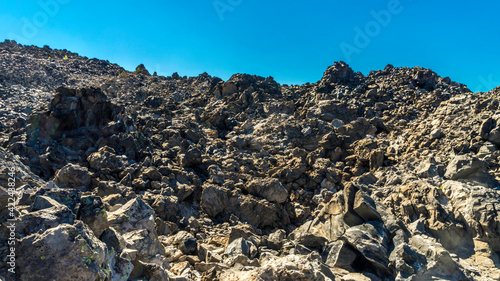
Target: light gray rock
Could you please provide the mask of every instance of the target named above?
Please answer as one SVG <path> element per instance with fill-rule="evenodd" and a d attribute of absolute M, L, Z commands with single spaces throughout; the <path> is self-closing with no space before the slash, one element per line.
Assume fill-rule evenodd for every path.
<path fill-rule="evenodd" d="M 401 243 L 392 251 L 389 258 L 390 264 L 397 272 L 397 277 L 401 279 L 408 278 L 413 275 L 416 275 L 421 272 L 422 267 L 427 264 L 427 260 L 425 256 L 419 253 L 409 245 L 405 243 Z"/>
<path fill-rule="evenodd" d="M 227 257 L 231 257 L 240 255 L 244 255 L 250 259 L 252 259 L 257 255 L 258 251 L 257 247 L 251 242 L 246 240 L 243 238 L 238 238 L 229 244 L 226 248 L 223 254 L 227 256 Z"/>
<path fill-rule="evenodd" d="M 307 247 L 316 248 L 320 248 L 327 244 L 328 241 L 325 237 L 321 236 L 308 232 L 303 232 L 299 230 L 297 230 L 293 232 L 288 236 L 288 239 L 295 241 L 297 243 Z"/>
<path fill-rule="evenodd" d="M 420 255 L 425 256 L 426 263 L 421 265 L 415 277 L 418 280 L 431 280 L 435 279 L 452 280 L 470 280 L 471 277 L 466 275 L 464 269 L 454 261 L 449 252 L 433 239 L 429 237 L 418 235 L 414 235 L 410 240 L 409 245 L 419 253 Z"/>
<path fill-rule="evenodd" d="M 289 255 L 281 257 L 269 256 L 261 262 L 261 267 L 231 268 L 220 273 L 219 280 L 223 281 L 236 280 L 245 280 L 248 276 L 252 276 L 256 280 L 295 280 L 304 281 L 308 280 L 317 281 L 331 281 L 336 279 L 332 272 L 329 268 L 322 266 L 321 257 L 314 257 L 298 255 Z"/>
<path fill-rule="evenodd" d="M 257 196 L 262 197 L 272 202 L 279 203 L 279 204 L 283 203 L 287 200 L 288 196 L 288 192 L 287 191 L 278 179 L 270 178 L 266 178 L 264 179 L 257 179 L 252 181 L 248 184 L 246 188 L 250 194 L 253 194 Z"/>
<path fill-rule="evenodd" d="M 432 159 L 427 159 L 420 163 L 421 164 L 417 167 L 416 174 L 421 178 L 431 178 L 439 175 L 439 172 L 434 160 Z"/>
<path fill-rule="evenodd" d="M 24 258 L 18 259 L 19 276 L 19 280 L 102 280 L 110 276 L 110 261 L 108 258 L 108 252 L 105 244 L 97 239 L 90 229 L 86 225 L 78 221 L 75 225 L 63 224 L 57 226 L 40 233 L 36 233 L 20 239 L 18 251 L 19 255 Z"/>
<path fill-rule="evenodd" d="M 464 219 L 468 226 L 469 236 L 478 238 L 488 242 L 493 251 L 500 251 L 500 191 L 480 186 L 476 186 L 455 181 L 447 181 L 442 184 L 443 191 L 450 199 L 450 203 L 459 213 L 463 215 Z M 467 245 L 469 250 L 463 248 L 462 252 L 470 252 L 470 245 Z"/>
<path fill-rule="evenodd" d="M 108 221 L 109 225 L 118 231 L 122 236 L 126 244 L 125 248 L 128 249 L 134 250 L 135 256 L 142 261 L 147 262 L 153 257 L 157 255 L 164 255 L 165 251 L 158 238 L 158 235 L 155 228 L 155 223 L 154 212 L 152 208 L 139 197 L 129 201 L 118 210 L 108 213 Z"/>
<path fill-rule="evenodd" d="M 431 139 L 439 139 L 445 136 L 445 135 L 442 131 L 441 129 L 437 128 L 438 129 L 434 129 L 430 134 Z"/>
<path fill-rule="evenodd" d="M 76 216 L 72 213 L 70 209 L 63 205 L 59 205 L 49 208 L 47 208 L 36 211 L 21 215 L 16 225 L 16 230 L 18 234 L 21 238 L 39 231 L 44 231 L 56 227 L 61 224 L 72 224 L 76 220 Z"/>
<path fill-rule="evenodd" d="M 448 165 L 446 171 L 444 177 L 448 179 L 454 180 L 462 178 L 466 178 L 478 172 L 482 169 L 482 162 L 475 157 L 471 157 L 467 155 L 458 155 L 453 158 Z"/>

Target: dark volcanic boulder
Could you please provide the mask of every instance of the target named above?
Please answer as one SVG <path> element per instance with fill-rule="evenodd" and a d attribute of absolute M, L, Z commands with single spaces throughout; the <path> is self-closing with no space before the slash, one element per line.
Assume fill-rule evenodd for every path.
<path fill-rule="evenodd" d="M 117 107 L 109 101 L 104 93 L 98 88 L 91 88 L 73 89 L 62 87 L 58 87 L 52 100 L 48 111 L 32 114 L 28 121 L 28 136 L 30 140 L 35 142 L 40 138 L 59 138 L 63 133 L 85 127 L 100 126 L 104 125 L 113 120 Z"/>
<path fill-rule="evenodd" d="M 318 88 L 320 91 L 325 92 L 331 91 L 337 84 L 351 86 L 357 86 L 361 81 L 363 77 L 361 73 L 356 73 L 344 62 L 335 62 L 332 66 L 328 67 L 319 83 Z"/>

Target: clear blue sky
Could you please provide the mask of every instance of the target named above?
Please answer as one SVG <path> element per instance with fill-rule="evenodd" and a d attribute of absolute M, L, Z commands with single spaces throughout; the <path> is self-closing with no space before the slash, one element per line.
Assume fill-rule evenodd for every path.
<path fill-rule="evenodd" d="M 354 70 L 366 74 L 371 70 L 383 69 L 388 62 L 396 66 L 420 66 L 432 69 L 442 76 L 449 76 L 454 80 L 468 85 L 471 90 L 488 90 L 500 84 L 500 1 L 426 1 L 422 0 L 346 1 L 264 1 L 260 0 L 124 1 L 64 0 L 12 1 L 0 0 L 0 39 L 17 39 L 19 43 L 71 50 L 85 56 L 109 60 L 131 70 L 143 62 L 151 72 L 167 75 L 177 72 L 181 75 L 194 76 L 204 72 L 227 79 L 234 73 L 247 73 L 274 77 L 279 83 L 296 84 L 318 81 L 327 67 L 340 60 L 347 61 Z"/>

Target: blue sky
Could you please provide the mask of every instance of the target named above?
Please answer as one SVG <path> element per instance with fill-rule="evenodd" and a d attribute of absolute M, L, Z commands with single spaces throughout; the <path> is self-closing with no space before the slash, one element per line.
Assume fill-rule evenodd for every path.
<path fill-rule="evenodd" d="M 383 69 L 389 63 L 395 66 L 420 66 L 432 69 L 442 76 L 449 76 L 455 81 L 467 84 L 472 91 L 488 90 L 500 84 L 500 2 L 496 1 L 426 1 L 422 0 L 346 1 L 264 1 L 260 0 L 124 1 L 65 0 L 11 1 L 0 0 L 0 39 L 16 39 L 19 43 L 65 49 L 93 58 L 106 59 L 131 70 L 143 62 L 151 72 L 167 75 L 177 72 L 181 75 L 195 76 L 203 72 L 226 79 L 235 73 L 247 73 L 274 77 L 279 83 L 298 84 L 318 81 L 327 67 L 340 60 L 347 61 L 353 69 L 366 75 L 371 70 Z"/>

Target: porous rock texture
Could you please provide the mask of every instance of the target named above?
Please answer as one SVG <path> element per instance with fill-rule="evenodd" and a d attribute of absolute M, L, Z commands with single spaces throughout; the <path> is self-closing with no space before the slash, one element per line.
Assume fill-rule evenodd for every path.
<path fill-rule="evenodd" d="M 486 93 L 473 93 L 465 86 L 421 67 L 397 68 L 390 65 L 365 76 L 339 61 L 328 68 L 319 82 L 300 85 L 280 85 L 272 78 L 236 73 L 227 82 L 204 73 L 196 77 L 152 75 L 142 64 L 133 73 L 107 61 L 89 59 L 68 51 L 20 45 L 10 40 L 0 44 L 0 200 L 3 206 L 0 215 L 0 275 L 11 280 L 391 280 L 500 280 L 500 193 L 499 189 L 500 125 L 500 87 Z M 7 271 L 9 216 L 16 216 L 16 274 Z M 16 210 L 7 213 L 9 168 L 15 166 Z"/>

